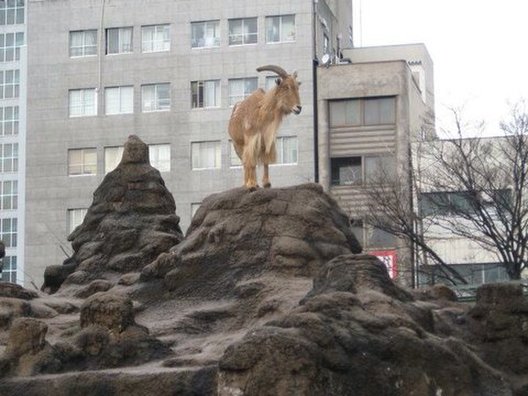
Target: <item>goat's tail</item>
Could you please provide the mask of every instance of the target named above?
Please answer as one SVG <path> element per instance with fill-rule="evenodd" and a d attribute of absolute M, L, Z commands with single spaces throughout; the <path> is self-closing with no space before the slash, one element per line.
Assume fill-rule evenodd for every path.
<path fill-rule="evenodd" d="M 261 157 L 262 147 L 262 136 L 260 133 L 256 133 L 249 138 L 244 150 L 243 156 L 242 160 L 244 165 L 252 167 L 256 166 L 260 162 L 262 161 Z"/>

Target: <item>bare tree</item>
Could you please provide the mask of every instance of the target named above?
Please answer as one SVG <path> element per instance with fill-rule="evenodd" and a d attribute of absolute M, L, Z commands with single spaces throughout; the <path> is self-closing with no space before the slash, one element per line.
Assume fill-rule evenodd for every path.
<path fill-rule="evenodd" d="M 528 179 L 528 113 L 523 101 L 512 107 L 510 118 L 501 124 L 502 135 L 492 138 L 477 137 L 464 139 L 465 126 L 458 111 L 453 111 L 456 126 L 455 137 L 450 139 L 417 142 L 409 156 L 408 177 L 390 178 L 382 171 L 379 175 L 378 182 L 368 188 L 369 202 L 367 222 L 409 242 L 414 248 L 421 263 L 436 264 L 452 283 L 467 283 L 453 267 L 448 265 L 435 246 L 438 238 L 451 238 L 455 236 L 476 244 L 496 257 L 511 279 L 520 279 L 522 271 L 528 267 L 528 202 L 525 196 Z"/>

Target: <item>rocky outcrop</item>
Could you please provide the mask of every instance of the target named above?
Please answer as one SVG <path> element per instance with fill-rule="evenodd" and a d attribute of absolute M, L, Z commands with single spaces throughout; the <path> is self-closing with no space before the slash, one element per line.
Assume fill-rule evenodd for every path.
<path fill-rule="evenodd" d="M 491 285 L 480 288 L 475 305 L 461 304 L 449 288 L 440 286 L 415 292 L 401 288 L 390 279 L 383 264 L 374 257 L 362 253 L 343 210 L 316 184 L 252 191 L 237 188 L 205 198 L 183 242 L 173 201 L 157 171 L 148 165 L 147 148 L 138 138 L 130 137 L 120 166 L 106 177 L 96 192 L 84 223 L 70 236 L 75 254 L 62 265 L 48 268 L 45 289 L 57 292 L 50 296 L 0 282 L 0 394 L 32 395 L 175 395 L 485 395 L 527 395 L 528 314 L 527 301 L 519 285 Z"/>
<path fill-rule="evenodd" d="M 374 256 L 341 256 L 326 264 L 314 283 L 314 287 L 299 306 L 282 317 L 248 333 L 243 339 L 227 348 L 219 364 L 219 395 L 243 394 L 252 395 L 412 395 L 458 395 L 463 394 L 494 395 L 511 395 L 510 386 L 497 371 L 486 365 L 461 341 L 436 336 L 426 330 L 432 323 L 431 309 L 420 307 L 409 294 L 392 283 L 383 265 Z"/>
<path fill-rule="evenodd" d="M 212 297 L 223 297 L 234 294 L 237 283 L 268 272 L 292 276 L 313 277 L 324 262 L 342 254 L 361 252 L 361 248 L 350 228 L 348 218 L 333 199 L 323 192 L 321 186 L 314 184 L 307 184 L 283 189 L 263 189 L 252 192 L 243 187 L 207 197 L 193 219 L 184 242 L 173 248 L 170 253 L 163 254 L 152 264 L 142 270 L 142 280 L 162 278 L 167 288 L 177 294 L 191 294 Z"/>
<path fill-rule="evenodd" d="M 167 189 L 159 172 L 149 164 L 148 146 L 135 136 L 130 136 L 124 147 L 123 157 L 116 169 L 107 174 L 101 184 L 94 193 L 93 202 L 88 211 L 82 224 L 74 230 L 68 238 L 72 243 L 74 255 L 61 266 L 51 266 L 46 269 L 43 289 L 49 292 L 54 292 L 65 282 L 70 285 L 85 284 L 109 272 L 126 273 L 138 271 L 151 262 L 161 253 L 167 251 L 183 239 L 173 197 Z M 81 270 L 83 277 L 73 273 Z M 86 297 L 89 292 L 85 291 L 81 296 Z M 93 292 L 102 291 L 96 288 Z"/>

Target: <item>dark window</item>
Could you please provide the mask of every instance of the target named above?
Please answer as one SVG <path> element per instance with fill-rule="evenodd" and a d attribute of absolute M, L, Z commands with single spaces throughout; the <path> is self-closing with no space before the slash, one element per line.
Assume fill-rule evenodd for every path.
<path fill-rule="evenodd" d="M 349 157 L 345 158 L 331 158 L 332 185 L 344 185 L 361 184 L 362 180 L 362 176 L 361 157 Z"/>

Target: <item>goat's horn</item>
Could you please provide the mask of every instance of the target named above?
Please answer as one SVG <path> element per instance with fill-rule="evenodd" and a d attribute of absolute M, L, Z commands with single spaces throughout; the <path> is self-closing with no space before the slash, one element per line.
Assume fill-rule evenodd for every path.
<path fill-rule="evenodd" d="M 278 66 L 274 65 L 265 65 L 267 66 L 262 66 L 257 68 L 256 70 L 259 72 L 264 71 L 270 71 L 274 72 L 281 77 L 284 78 L 288 77 L 288 73 L 282 68 Z"/>

